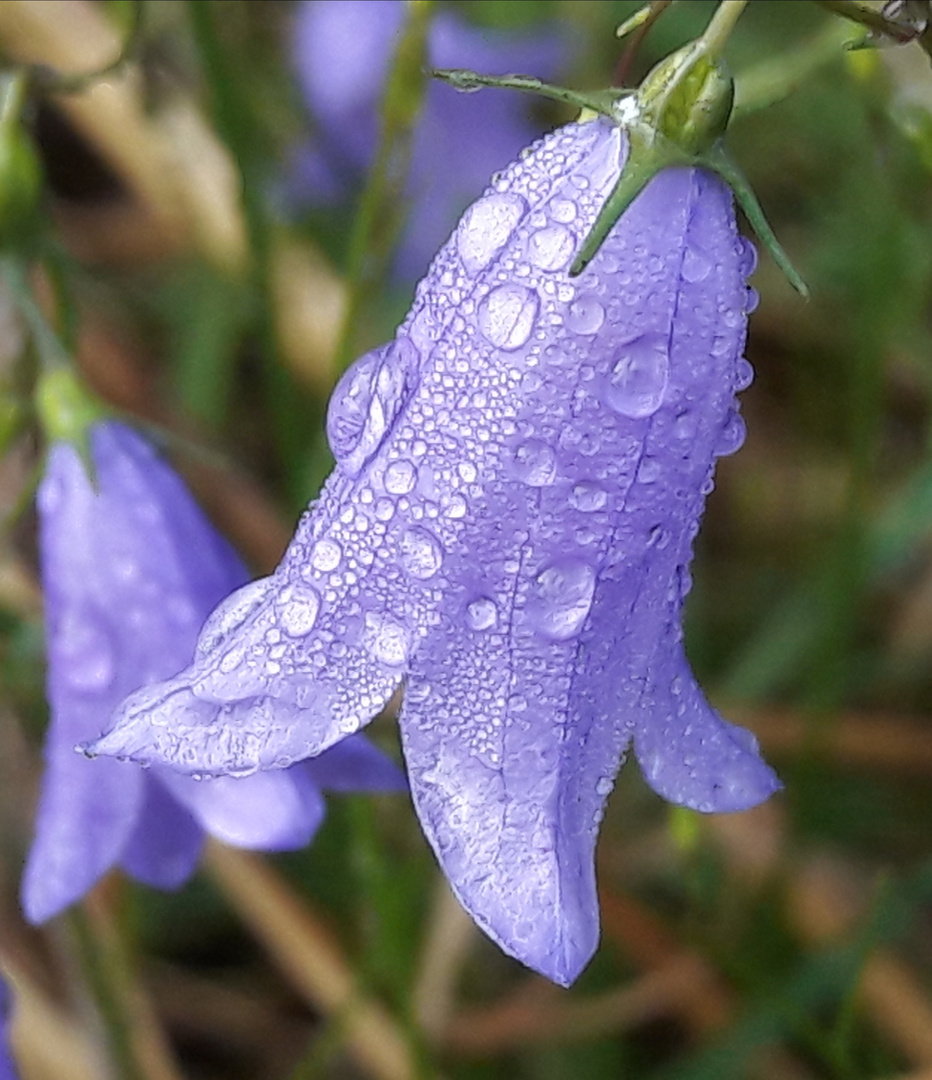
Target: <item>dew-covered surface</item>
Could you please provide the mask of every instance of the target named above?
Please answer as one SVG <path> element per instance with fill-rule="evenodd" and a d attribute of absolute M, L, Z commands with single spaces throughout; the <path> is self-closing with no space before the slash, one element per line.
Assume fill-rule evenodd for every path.
<path fill-rule="evenodd" d="M 28 919 L 40 923 L 81 898 L 105 871 L 119 864 L 136 879 L 164 888 L 176 888 L 192 873 L 206 832 L 237 846 L 279 849 L 306 845 L 323 817 L 323 799 L 307 766 L 240 779 L 225 777 L 202 783 L 164 767 L 145 771 L 103 757 L 89 762 L 74 750 L 99 735 L 116 704 L 140 686 L 173 673 L 190 662 L 201 623 L 218 601 L 247 580 L 246 568 L 201 512 L 178 477 L 140 436 L 120 422 L 95 425 L 89 442 L 94 474 L 91 480 L 75 446 L 53 444 L 38 495 L 41 564 L 47 624 L 49 701 L 52 715 L 36 835 L 24 874 L 23 905 Z M 358 788 L 399 786 L 391 765 L 372 748 L 360 748 L 344 773 L 355 774 Z M 254 583 L 235 595 L 244 610 L 254 604 L 258 589 Z M 203 642 L 218 631 L 207 626 Z"/>
<path fill-rule="evenodd" d="M 600 121 L 563 128 L 527 152 L 471 207 L 434 263 L 394 341 L 365 355 L 343 376 L 331 399 L 326 427 L 338 467 L 307 514 L 277 572 L 233 595 L 207 622 L 193 668 L 132 698 L 96 751 L 208 774 L 280 767 L 322 751 L 368 723 L 403 681 L 402 735 L 415 806 L 456 893 L 482 926 L 509 951 L 560 982 L 571 982 L 595 947 L 598 931 L 592 846 L 620 758 L 631 741 L 650 784 L 670 800 L 705 811 L 743 809 L 759 802 L 779 786 L 747 733 L 724 724 L 700 694 L 683 653 L 681 622 L 692 544 L 717 457 L 737 450 L 745 434 L 734 395 L 752 376 L 742 355 L 753 250 L 736 232 L 730 197 L 719 181 L 696 169 L 670 170 L 656 178 L 614 230 L 585 274 L 571 280 L 566 270 L 617 176 L 624 155 L 621 130 Z"/>

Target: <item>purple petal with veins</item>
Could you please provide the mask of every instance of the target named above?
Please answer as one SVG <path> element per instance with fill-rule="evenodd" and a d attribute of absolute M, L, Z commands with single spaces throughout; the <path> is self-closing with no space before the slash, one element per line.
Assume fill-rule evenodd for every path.
<path fill-rule="evenodd" d="M 744 437 L 735 396 L 751 379 L 743 351 L 752 249 L 737 234 L 730 194 L 719 180 L 697 168 L 668 169 L 653 180 L 613 229 L 585 273 L 570 279 L 567 270 L 624 164 L 625 135 L 605 119 L 567 126 L 531 148 L 469 209 L 419 287 L 413 309 L 392 343 L 363 357 L 344 375 L 331 400 L 327 427 L 338 466 L 303 520 L 276 574 L 230 599 L 211 619 L 193 665 L 174 679 L 130 699 L 95 750 L 212 773 L 271 768 L 318 754 L 368 722 L 404 682 L 401 731 L 414 799 L 424 830 L 463 905 L 505 950 L 563 985 L 572 982 L 597 946 L 598 920 L 593 857 L 599 823 L 623 755 L 631 746 L 650 784 L 667 799 L 708 813 L 757 805 L 780 786 L 749 733 L 722 720 L 699 691 L 683 651 L 681 617 L 695 537 L 717 457 L 736 450 Z M 272 661 L 266 641 L 277 628 L 284 646 Z"/>

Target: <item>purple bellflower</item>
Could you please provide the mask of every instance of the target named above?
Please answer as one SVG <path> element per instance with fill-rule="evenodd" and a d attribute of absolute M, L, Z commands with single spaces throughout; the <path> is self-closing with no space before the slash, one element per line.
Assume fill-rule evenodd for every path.
<path fill-rule="evenodd" d="M 318 126 L 315 142 L 300 153 L 296 188 L 311 202 L 333 203 L 355 192 L 369 167 L 378 141 L 378 104 L 393 53 L 405 21 L 404 0 L 304 0 L 295 18 L 293 56 L 300 85 Z M 408 189 L 410 216 L 396 264 L 404 278 L 419 277 L 465 207 L 482 190 L 492 173 L 508 164 L 536 133 L 526 102 L 510 94 L 464 96 L 434 80 L 426 88 L 424 106 L 414 135 Z M 431 23 L 428 46 L 430 63 L 439 67 L 470 67 L 479 70 L 539 71 L 544 78 L 554 76 L 568 52 L 566 27 L 524 34 L 473 27 L 449 11 L 439 11 Z"/>
<path fill-rule="evenodd" d="M 38 496 L 41 567 L 47 617 L 48 693 L 52 715 L 35 840 L 27 862 L 22 893 L 23 908 L 31 922 L 42 922 L 82 896 L 107 870 L 118 864 L 136 879 L 165 889 L 179 886 L 192 873 L 206 832 L 233 845 L 265 849 L 297 848 L 309 842 L 325 811 L 319 786 L 371 788 L 404 786 L 400 771 L 362 738 L 349 740 L 312 762 L 281 772 L 200 782 L 169 769 L 142 770 L 109 760 L 90 761 L 75 752 L 75 744 L 99 735 L 115 705 L 148 681 L 172 675 L 192 659 L 198 631 L 210 609 L 249 578 L 244 566 L 199 510 L 179 478 L 132 429 L 118 422 L 103 422 L 90 431 L 95 478 L 92 484 L 77 449 L 67 441 L 53 444 Z"/>
<path fill-rule="evenodd" d="M 420 285 L 411 311 L 392 342 L 360 358 L 337 385 L 329 407 L 328 434 L 338 466 L 302 522 L 276 574 L 237 594 L 210 618 L 193 665 L 178 677 L 130 698 L 95 751 L 210 772 L 276 768 L 324 750 L 368 722 L 403 682 L 401 731 L 413 797 L 423 828 L 458 897 L 482 928 L 508 952 L 561 984 L 572 983 L 597 946 L 598 922 L 593 845 L 622 756 L 630 746 L 652 788 L 672 802 L 706 812 L 742 810 L 761 802 L 780 786 L 749 732 L 726 723 L 707 703 L 685 659 L 681 621 L 693 544 L 717 457 L 737 450 L 745 436 L 735 397 L 753 378 L 743 351 L 755 249 L 737 235 L 731 193 L 715 176 L 695 167 L 667 169 L 652 180 L 611 231 L 585 272 L 573 279 L 567 271 L 624 165 L 627 138 L 616 124 L 600 119 L 566 126 L 524 153 L 466 213 Z M 266 644 L 276 629 L 284 650 Z"/>
<path fill-rule="evenodd" d="M 10 1035 L 12 1003 L 9 987 L 4 979 L 0 977 L 0 1080 L 17 1080 L 19 1074 L 14 1063 L 10 1049 Z"/>

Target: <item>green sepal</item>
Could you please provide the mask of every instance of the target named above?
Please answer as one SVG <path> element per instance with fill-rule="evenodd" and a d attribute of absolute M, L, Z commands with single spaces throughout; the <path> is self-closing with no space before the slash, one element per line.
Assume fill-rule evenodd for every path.
<path fill-rule="evenodd" d="M 640 124 L 634 123 L 626 131 L 628 139 L 628 157 L 615 185 L 602 207 L 569 270 L 569 276 L 574 277 L 582 273 L 594 257 L 611 230 L 638 195 L 659 172 L 670 166 L 690 164 L 690 160 L 677 146 L 652 131 L 645 132 Z"/>
<path fill-rule="evenodd" d="M 58 367 L 42 373 L 36 385 L 35 398 L 37 413 L 43 430 L 49 443 L 66 442 L 74 446 L 81 459 L 92 487 L 97 490 L 96 472 L 91 451 L 91 430 L 110 415 L 109 410 L 84 384 L 71 368 Z"/>
<path fill-rule="evenodd" d="M 485 88 L 496 88 L 511 89 L 546 97 L 574 107 L 595 112 L 617 122 L 619 102 L 634 96 L 634 92 L 630 90 L 611 89 L 590 91 L 577 91 L 547 83 L 535 77 L 521 74 L 485 75 L 466 69 L 431 69 L 431 76 L 445 82 L 463 92 L 472 92 Z"/>
<path fill-rule="evenodd" d="M 729 158 L 721 144 L 716 144 L 710 152 L 699 159 L 698 163 L 719 175 L 730 188 L 754 231 L 793 287 L 803 298 L 808 298 L 811 292 L 804 280 L 792 264 L 785 250 L 777 239 L 749 182 L 735 163 Z"/>

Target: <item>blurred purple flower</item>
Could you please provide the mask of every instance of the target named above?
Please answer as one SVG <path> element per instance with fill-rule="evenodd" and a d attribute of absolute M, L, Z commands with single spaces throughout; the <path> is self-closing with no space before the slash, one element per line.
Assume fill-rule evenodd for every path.
<path fill-rule="evenodd" d="M 10 991 L 5 980 L 0 976 L 0 1080 L 17 1080 L 19 1074 L 14 1063 L 10 1048 L 10 1034 L 12 1003 Z"/>
<path fill-rule="evenodd" d="M 112 709 L 128 694 L 148 682 L 174 674 L 192 659 L 198 631 L 211 608 L 249 578 L 244 566 L 199 510 L 179 478 L 134 431 L 118 422 L 105 422 L 91 430 L 96 492 L 74 445 L 54 443 L 38 496 L 42 577 L 45 594 L 48 647 L 48 694 L 52 715 L 35 841 L 26 864 L 22 901 L 27 918 L 38 924 L 81 897 L 107 870 L 118 864 L 138 880 L 163 888 L 177 888 L 193 872 L 206 831 L 229 844 L 266 850 L 302 847 L 313 835 L 325 811 L 319 785 L 341 788 L 403 787 L 401 772 L 363 739 L 349 740 L 314 762 L 281 772 L 200 782 L 167 769 L 144 770 L 109 760 L 89 761 L 75 752 L 76 744 L 99 735 Z"/>
<path fill-rule="evenodd" d="M 361 358 L 344 376 L 331 399 L 327 429 L 338 467 L 303 521 L 277 573 L 223 605 L 190 670 L 129 700 L 96 750 L 214 772 L 282 766 L 320 752 L 369 721 L 403 681 L 402 736 L 414 801 L 424 829 L 462 904 L 504 949 L 563 985 L 572 982 L 599 939 L 593 850 L 606 798 L 629 745 L 652 788 L 673 802 L 706 812 L 741 810 L 759 803 L 780 786 L 750 734 L 723 721 L 705 700 L 684 655 L 681 615 L 695 536 L 717 457 L 737 450 L 745 434 L 734 397 L 753 377 L 743 357 L 754 248 L 737 235 L 731 195 L 718 179 L 696 167 L 664 171 L 652 181 L 614 228 L 585 273 L 571 279 L 567 270 L 620 172 L 626 154 L 624 132 L 602 119 L 567 126 L 523 154 L 467 212 L 419 287 L 412 311 L 393 342 Z M 265 642 L 276 627 L 288 649 L 273 656 Z"/>
<path fill-rule="evenodd" d="M 298 155 L 296 193 L 315 203 L 334 203 L 351 195 L 358 187 L 375 153 L 379 131 L 379 101 L 405 17 L 403 0 L 303 0 L 295 18 L 293 56 L 301 86 L 317 125 L 317 138 Z M 464 96 L 441 82 L 430 83 L 414 137 L 408 191 L 411 209 L 396 264 L 405 278 L 419 278 L 463 210 L 483 189 L 492 173 L 506 166 L 540 130 L 530 117 L 532 106 L 521 95 L 498 93 Z M 429 62 L 436 67 L 461 67 L 481 71 L 520 71 L 546 79 L 554 76 L 570 54 L 569 28 L 551 26 L 533 33 L 507 32 L 472 26 L 448 11 L 439 11 L 432 23 L 429 38 Z"/>

